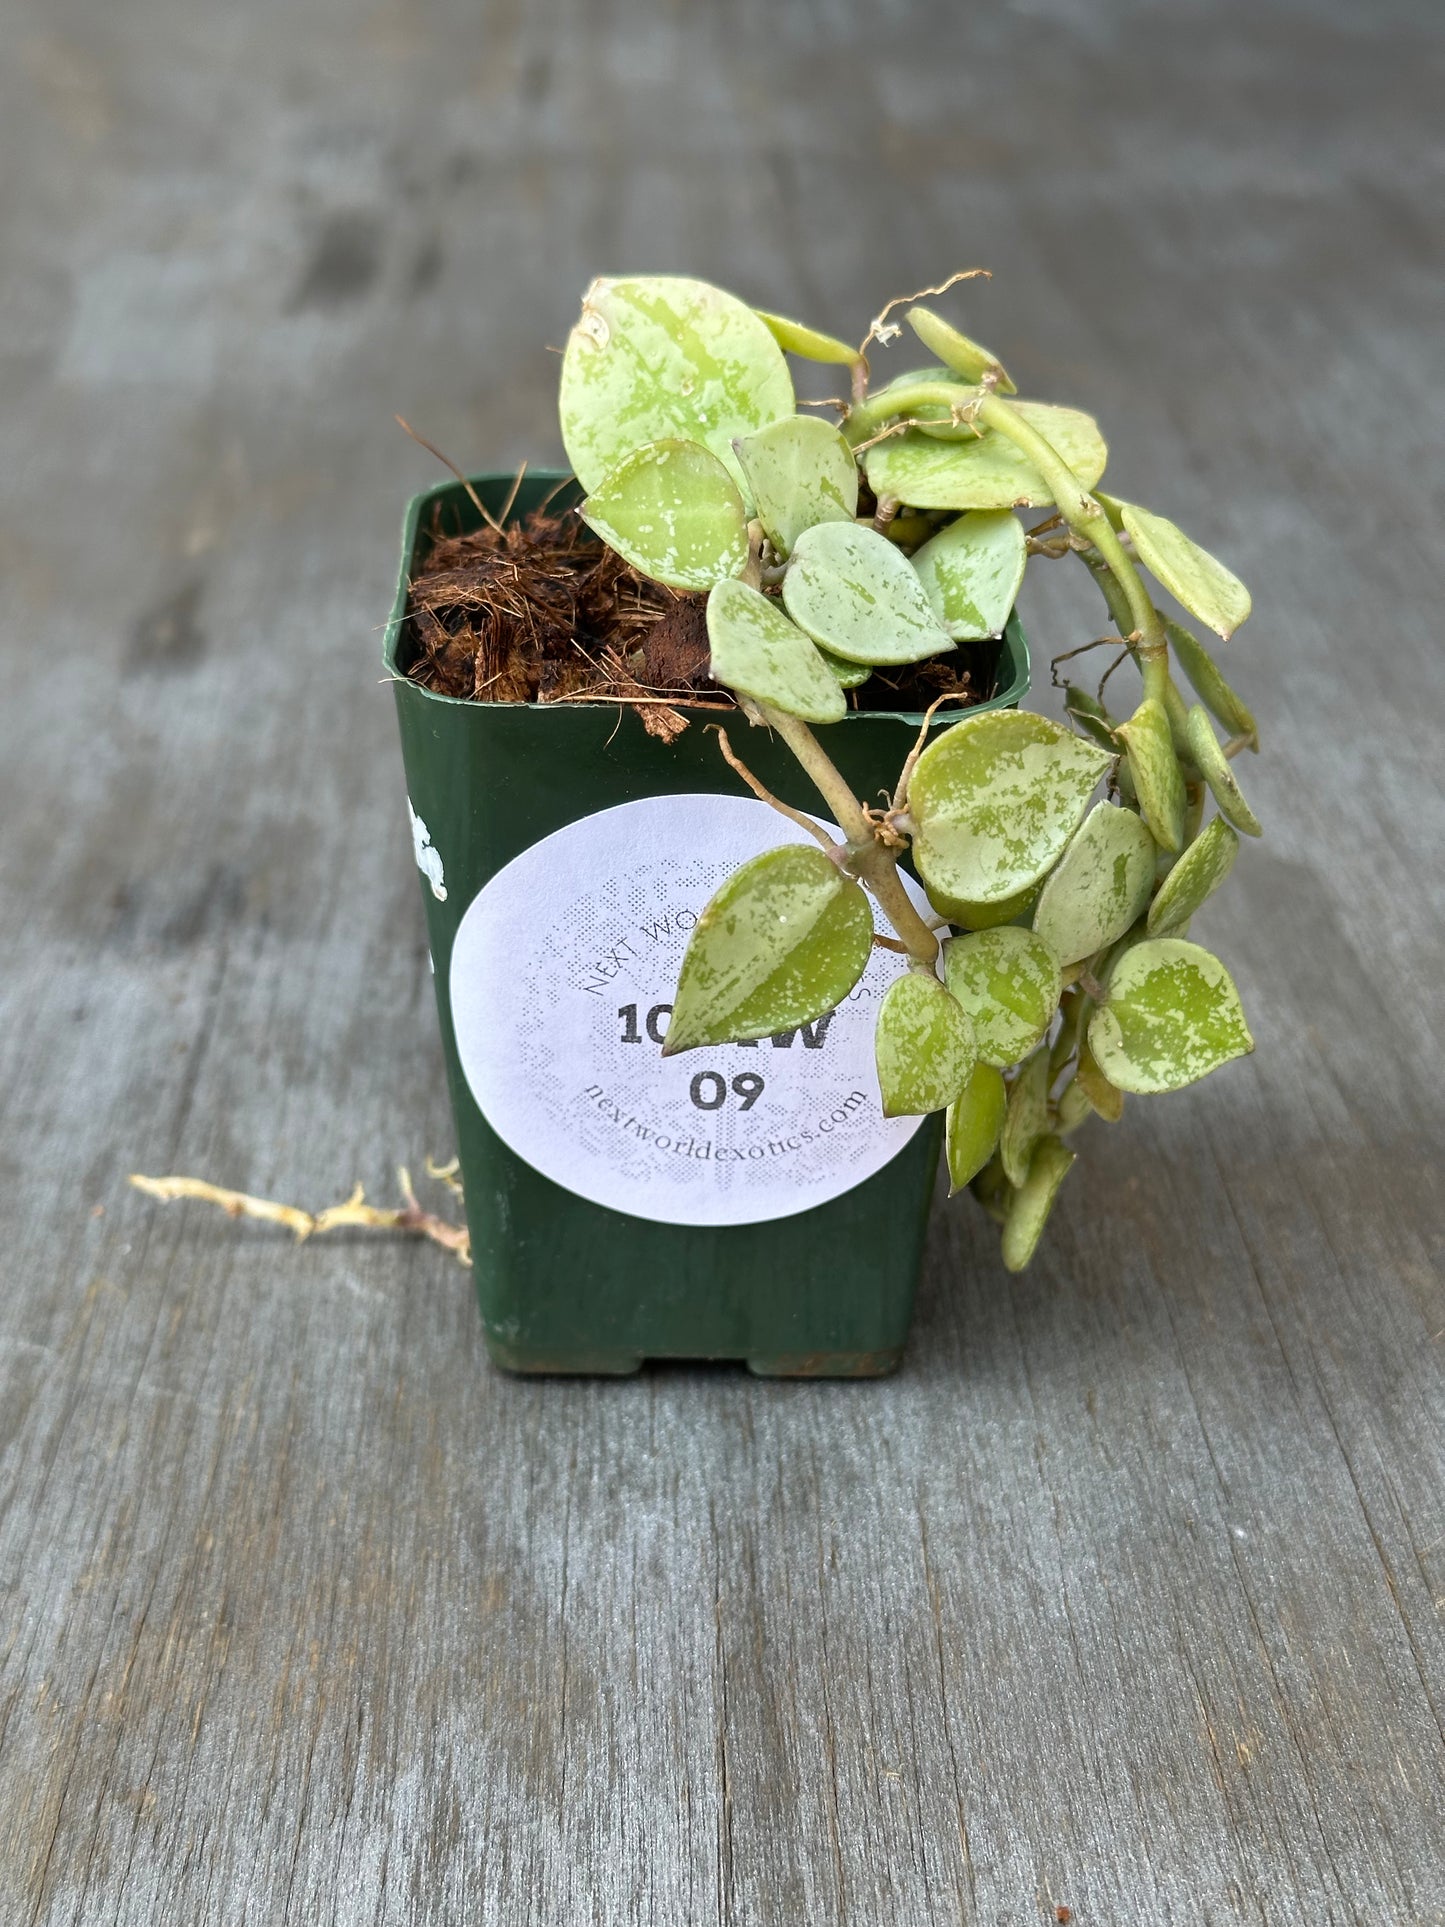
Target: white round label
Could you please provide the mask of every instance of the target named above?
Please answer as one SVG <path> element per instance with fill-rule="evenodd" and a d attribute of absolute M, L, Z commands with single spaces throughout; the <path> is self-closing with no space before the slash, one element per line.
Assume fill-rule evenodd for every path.
<path fill-rule="evenodd" d="M 449 989 L 459 1060 L 478 1106 L 499 1137 L 536 1170 L 581 1197 L 640 1218 L 697 1226 L 744 1224 L 785 1217 L 826 1202 L 859 1184 L 899 1153 L 923 1120 L 882 1117 L 872 1042 L 878 1001 L 901 967 L 898 955 L 876 949 L 860 984 L 834 1013 L 761 1042 L 699 1048 L 664 1061 L 661 1048 L 686 939 L 707 901 L 741 863 L 790 839 L 774 811 L 759 801 L 726 794 L 640 798 L 575 822 L 525 850 L 486 884 L 461 919 L 452 954 Z"/>

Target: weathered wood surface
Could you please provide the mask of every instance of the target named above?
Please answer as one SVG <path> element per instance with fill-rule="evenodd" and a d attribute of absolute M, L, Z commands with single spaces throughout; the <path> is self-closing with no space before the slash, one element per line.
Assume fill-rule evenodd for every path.
<path fill-rule="evenodd" d="M 1077 1921 L 1445 1921 L 1445 1292 L 1441 1292 L 1440 491 L 1440 19 L 1431 4 L 917 6 L 280 0 L 9 0 L 0 103 L 0 551 L 4 580 L 0 866 L 0 1920 L 11 1923 L 1034 1922 L 1067 1905 Z M 511 1383 L 487 1369 L 465 1272 L 431 1249 L 363 1240 L 306 1246 L 126 1192 L 127 1170 L 183 1170 L 317 1205 L 449 1141 L 391 711 L 373 666 L 402 496 L 433 473 L 390 424 L 397 409 L 476 466 L 554 456 L 552 356 L 589 274 L 636 264 L 710 273 L 773 307 L 859 331 L 880 297 L 970 261 L 997 271 L 966 311 L 1029 388 L 1095 408 L 1111 428 L 1119 486 L 1180 516 L 1252 581 L 1258 614 L 1230 651 L 1267 739 L 1248 776 L 1268 829 L 1207 921 L 1253 1012 L 1258 1056 L 1091 1139 L 1036 1268 L 1011 1283 L 972 1209 L 940 1210 L 907 1369 L 887 1385 L 760 1384 L 735 1371 L 659 1370 L 627 1383 Z M 1095 632 L 1090 589 L 1050 576 L 1025 610 L 1043 655 Z"/>

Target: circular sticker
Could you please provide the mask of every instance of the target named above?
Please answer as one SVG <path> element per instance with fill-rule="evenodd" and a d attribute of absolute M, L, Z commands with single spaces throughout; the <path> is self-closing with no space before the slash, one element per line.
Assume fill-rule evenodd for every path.
<path fill-rule="evenodd" d="M 733 795 L 689 795 L 639 799 L 577 821 L 527 849 L 488 882 L 468 907 L 455 938 L 450 971 L 451 1008 L 460 1063 L 476 1102 L 497 1135 L 534 1169 L 582 1198 L 640 1218 L 699 1227 L 752 1223 L 794 1215 L 841 1195 L 883 1167 L 905 1146 L 923 1120 L 883 1117 L 873 1054 L 878 1002 L 902 965 L 898 955 L 876 948 L 862 979 L 836 1011 L 756 1043 L 697 1048 L 664 1061 L 661 1050 L 686 939 L 710 897 L 744 861 L 793 838 L 767 804 Z M 905 878 L 920 909 L 928 908 L 920 890 Z"/>

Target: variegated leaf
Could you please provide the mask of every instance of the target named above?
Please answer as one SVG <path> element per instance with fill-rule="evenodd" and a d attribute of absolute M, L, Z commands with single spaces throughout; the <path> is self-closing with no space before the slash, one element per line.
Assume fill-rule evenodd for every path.
<path fill-rule="evenodd" d="M 921 509 L 1003 509 L 1019 506 L 1050 506 L 1054 500 L 1049 485 L 1015 443 L 992 429 L 960 440 L 942 441 L 916 428 L 877 442 L 865 456 L 868 479 L 875 492 Z M 1104 471 L 1108 451 L 1094 420 L 1079 411 L 1038 403 L 1016 402 L 1011 406 L 1068 461 L 1084 487 L 1091 488 Z"/>
<path fill-rule="evenodd" d="M 749 561 L 746 518 L 741 497 L 723 465 L 698 442 L 666 440 L 649 444 L 628 456 L 582 504 L 581 516 L 609 546 L 644 574 L 677 589 L 706 590 L 719 580 L 739 575 Z"/>
<path fill-rule="evenodd" d="M 851 523 L 823 522 L 808 529 L 798 538 L 783 584 L 783 600 L 790 616 L 822 647 L 844 660 L 875 665 L 904 665 L 952 649 L 955 645 L 940 627 L 910 561 L 878 531 Z"/>
<path fill-rule="evenodd" d="M 1193 915 L 1224 881 L 1235 861 L 1239 845 L 1237 834 L 1223 817 L 1215 817 L 1185 850 L 1165 879 L 1149 908 L 1147 927 L 1150 936 L 1166 936 L 1187 927 Z"/>
<path fill-rule="evenodd" d="M 879 1011 L 875 1037 L 877 1070 L 885 1116 L 926 1115 L 948 1107 L 965 1087 L 978 1059 L 973 1027 L 965 1011 L 934 975 L 911 969 L 891 983 Z"/>
<path fill-rule="evenodd" d="M 1234 983 L 1221 962 L 1196 944 L 1168 936 L 1130 946 L 1110 973 L 1107 1003 L 1093 1014 L 1088 1031 L 1089 1050 L 1104 1076 L 1120 1091 L 1150 1094 L 1180 1089 L 1254 1047 Z"/>
<path fill-rule="evenodd" d="M 1153 884 L 1157 847 L 1145 823 L 1131 810 L 1102 802 L 1091 811 L 1042 887 L 1033 919 L 1034 932 L 1051 944 L 1065 965 L 1093 955 L 1123 935 L 1146 908 Z"/>
<path fill-rule="evenodd" d="M 1057 955 L 1041 938 L 1017 926 L 1005 926 L 953 938 L 945 945 L 945 976 L 949 989 L 971 1017 L 979 1054 L 984 1061 L 1001 1068 L 1019 1062 L 1045 1034 L 1057 1009 L 1062 989 L 1062 976 Z"/>
<path fill-rule="evenodd" d="M 951 523 L 916 550 L 911 558 L 937 619 L 954 640 L 980 639 L 1000 635 L 1013 606 L 1026 566 L 1026 539 L 1022 523 L 1009 511 L 973 511 Z"/>
<path fill-rule="evenodd" d="M 794 415 L 738 440 L 735 449 L 749 485 L 758 518 L 781 556 L 788 556 L 804 530 L 823 522 L 852 522 L 857 511 L 858 477 L 854 455 L 836 428 L 821 419 Z"/>
<path fill-rule="evenodd" d="M 836 1007 L 862 976 L 872 948 L 873 917 L 866 893 L 814 845 L 790 845 L 762 854 L 742 866 L 707 904 L 692 931 L 684 954 L 663 1056 L 704 1045 L 762 1037 L 812 1021 Z"/>
<path fill-rule="evenodd" d="M 784 355 L 766 324 L 743 302 L 710 284 L 679 277 L 627 277 L 596 279 L 587 290 L 580 319 L 570 333 L 563 359 L 559 404 L 561 430 L 568 457 L 583 488 L 591 493 L 630 454 L 647 443 L 676 438 L 702 442 L 741 484 L 733 440 L 795 411 L 794 390 Z"/>
<path fill-rule="evenodd" d="M 713 677 L 725 686 L 807 722 L 824 724 L 841 720 L 847 710 L 842 687 L 808 636 L 794 625 L 775 601 L 739 580 L 718 582 L 709 595 L 706 613 Z"/>
<path fill-rule="evenodd" d="M 1106 753 L 1051 719 L 1025 712 L 993 711 L 966 718 L 935 736 L 920 758 L 910 782 L 908 806 L 916 826 L 913 855 L 929 891 L 960 904 L 1001 904 L 1033 886 L 1050 870 L 1084 817 L 1092 791 L 1112 760 Z"/>

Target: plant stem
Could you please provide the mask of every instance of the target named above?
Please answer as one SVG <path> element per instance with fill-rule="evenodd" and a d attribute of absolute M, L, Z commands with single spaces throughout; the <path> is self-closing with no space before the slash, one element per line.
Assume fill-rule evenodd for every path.
<path fill-rule="evenodd" d="M 1074 471 L 1060 454 L 1007 400 L 988 393 L 978 405 L 977 420 L 1010 439 L 1030 460 L 1050 485 L 1058 509 L 1070 526 L 1094 545 L 1122 592 L 1128 608 L 1129 632 L 1139 637 L 1135 646 L 1143 674 L 1145 695 L 1165 701 L 1169 677 L 1168 646 L 1161 619 L 1140 576 L 1099 503 L 1083 487 Z"/>
<path fill-rule="evenodd" d="M 933 968 L 939 953 L 938 939 L 914 907 L 898 873 L 896 852 L 878 841 L 874 823 L 809 728 L 803 721 L 760 703 L 756 706 L 763 721 L 780 734 L 823 798 L 847 839 L 846 870 L 868 887 L 905 946 L 909 956 Z"/>
<path fill-rule="evenodd" d="M 852 446 L 865 440 L 894 416 L 911 415 L 917 408 L 936 405 L 948 408 L 951 414 L 976 405 L 984 390 L 952 382 L 923 380 L 915 383 L 893 384 L 852 409 L 843 426 L 843 432 Z"/>
<path fill-rule="evenodd" d="M 756 707 L 765 724 L 783 738 L 827 804 L 850 846 L 872 843 L 873 827 L 862 806 L 809 727 L 799 719 L 766 704 L 758 703 Z"/>

